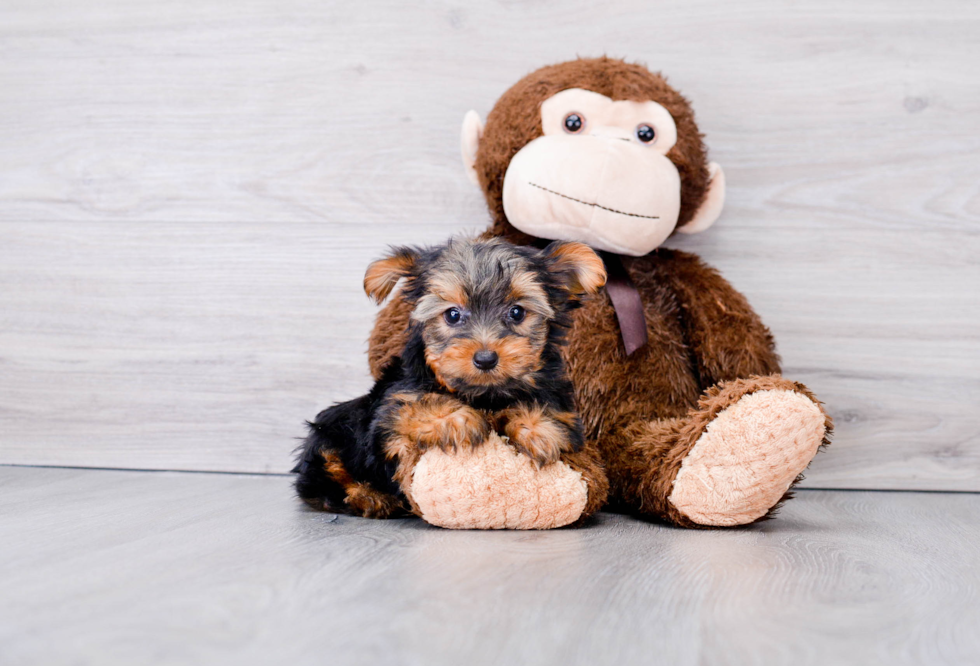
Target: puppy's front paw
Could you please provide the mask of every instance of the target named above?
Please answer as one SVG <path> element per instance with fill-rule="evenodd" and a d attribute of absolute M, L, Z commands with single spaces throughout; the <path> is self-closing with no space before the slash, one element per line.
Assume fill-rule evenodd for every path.
<path fill-rule="evenodd" d="M 414 442 L 421 452 L 434 447 L 447 451 L 475 446 L 485 441 L 491 430 L 490 425 L 485 416 L 476 410 L 450 397 L 437 394 L 429 394 L 404 404 L 397 415 L 396 432 Z"/>
<path fill-rule="evenodd" d="M 575 448 L 572 438 L 574 431 L 575 418 L 573 414 L 563 413 L 546 414 L 542 407 L 534 406 L 526 406 L 522 405 L 502 412 L 498 417 L 502 423 L 502 434 L 507 436 L 510 443 L 523 453 L 534 460 L 539 467 L 557 461 L 562 453 Z"/>
<path fill-rule="evenodd" d="M 423 449 L 437 446 L 444 450 L 453 450 L 457 448 L 467 448 L 475 446 L 485 441 L 490 431 L 489 425 L 484 417 L 477 411 L 467 406 L 461 406 L 445 414 L 433 415 L 430 421 L 421 424 L 418 433 L 418 442 Z"/>

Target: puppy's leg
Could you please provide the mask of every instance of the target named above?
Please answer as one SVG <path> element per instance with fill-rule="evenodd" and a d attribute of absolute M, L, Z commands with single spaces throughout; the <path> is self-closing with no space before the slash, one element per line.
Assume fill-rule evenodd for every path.
<path fill-rule="evenodd" d="M 365 397 L 333 406 L 323 411 L 309 425 L 310 431 L 300 451 L 296 466 L 292 471 L 298 475 L 295 482 L 297 493 L 305 502 L 315 509 L 374 518 L 392 517 L 407 512 L 404 500 L 397 496 L 397 488 L 388 488 L 391 492 L 378 489 L 391 486 L 386 477 L 383 461 L 373 462 L 378 456 L 357 455 L 357 449 L 368 444 L 360 434 L 360 426 L 370 401 Z M 355 465 L 350 464 L 356 459 L 361 461 Z"/>
<path fill-rule="evenodd" d="M 466 450 L 484 442 L 490 434 L 492 429 L 485 415 L 450 396 L 432 393 L 406 393 L 393 394 L 379 415 L 377 435 L 386 458 L 396 462 L 396 468 L 393 478 L 417 515 L 423 515 L 413 498 L 411 490 L 414 469 L 420 458 L 428 450 L 437 448 L 446 451 Z"/>
<path fill-rule="evenodd" d="M 583 443 L 580 424 L 577 415 L 572 412 L 560 411 L 537 404 L 520 404 L 495 414 L 497 431 L 509 438 L 510 443 L 520 451 L 534 460 L 540 467 L 558 460 L 562 453 L 581 450 Z"/>
<path fill-rule="evenodd" d="M 349 513 L 349 508 L 345 505 L 346 491 L 343 482 L 337 479 L 326 459 L 326 455 L 339 455 L 331 447 L 331 443 L 317 431 L 315 423 L 310 423 L 310 432 L 302 448 L 296 465 L 291 471 L 297 475 L 295 482 L 296 492 L 301 499 L 313 508 L 336 513 Z"/>
<path fill-rule="evenodd" d="M 338 513 L 348 513 L 369 518 L 389 518 L 405 513 L 405 507 L 402 500 L 395 496 L 378 490 L 366 481 L 356 481 L 346 467 L 338 451 L 327 450 L 320 453 L 323 462 L 322 469 L 327 486 L 331 486 L 342 493 L 343 508 L 337 503 L 330 505 L 322 501 L 323 509 Z M 324 499 L 318 496 L 313 504 L 314 508 L 320 508 L 315 501 Z"/>
<path fill-rule="evenodd" d="M 385 451 L 389 458 L 402 456 L 407 452 L 402 450 L 406 447 L 423 452 L 435 446 L 446 451 L 478 445 L 484 441 L 490 432 L 490 425 L 485 415 L 451 396 L 435 393 L 398 393 L 391 396 L 390 402 L 384 409 L 382 420 L 383 427 L 387 432 Z"/>

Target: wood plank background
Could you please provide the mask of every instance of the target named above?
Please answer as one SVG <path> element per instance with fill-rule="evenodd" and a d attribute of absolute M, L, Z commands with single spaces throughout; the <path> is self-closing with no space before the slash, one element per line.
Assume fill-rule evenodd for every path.
<path fill-rule="evenodd" d="M 703 255 L 744 291 L 777 335 L 787 374 L 808 384 L 827 403 L 838 424 L 836 443 L 812 466 L 810 487 L 980 490 L 980 20 L 980 4 L 967 2 L 646 2 L 326 3 L 319 0 L 93 0 L 7 0 L 0 13 L 0 463 L 261 472 L 285 472 L 303 420 L 331 401 L 351 397 L 369 386 L 364 350 L 374 308 L 359 290 L 363 267 L 389 243 L 438 241 L 455 232 L 481 229 L 488 219 L 480 196 L 465 178 L 458 156 L 458 129 L 467 109 L 486 113 L 507 86 L 537 66 L 581 55 L 620 55 L 663 71 L 693 100 L 713 157 L 727 169 L 730 202 L 720 222 L 706 234 L 670 242 Z"/>

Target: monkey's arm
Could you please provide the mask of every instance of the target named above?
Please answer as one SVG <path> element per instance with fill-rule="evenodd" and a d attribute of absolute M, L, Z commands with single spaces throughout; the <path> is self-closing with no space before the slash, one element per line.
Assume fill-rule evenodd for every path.
<path fill-rule="evenodd" d="M 663 278 L 670 280 L 683 314 L 681 318 L 685 331 L 685 336 L 697 366 L 702 387 L 706 388 L 723 381 L 755 375 L 768 375 L 780 373 L 779 357 L 776 353 L 773 336 L 742 294 L 737 291 L 714 269 L 694 255 L 674 250 L 663 266 Z"/>
<path fill-rule="evenodd" d="M 383 370 L 404 348 L 408 338 L 408 330 L 411 307 L 402 297 L 401 292 L 396 292 L 385 306 L 378 312 L 373 329 L 369 338 L 368 358 L 370 371 L 373 377 L 377 380 L 381 375 Z"/>

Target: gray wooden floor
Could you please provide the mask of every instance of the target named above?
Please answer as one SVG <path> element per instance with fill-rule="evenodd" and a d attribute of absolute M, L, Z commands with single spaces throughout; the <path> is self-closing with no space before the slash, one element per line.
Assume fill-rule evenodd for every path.
<path fill-rule="evenodd" d="M 524 533 L 454 532 L 431 528 L 415 519 L 381 522 L 309 512 L 291 497 L 288 477 L 0 467 L 0 663 L 5 664 L 417 664 L 679 664 L 962 664 L 980 662 L 980 494 L 803 490 L 776 521 L 735 532 L 678 531 L 607 513 L 582 529 Z"/>

